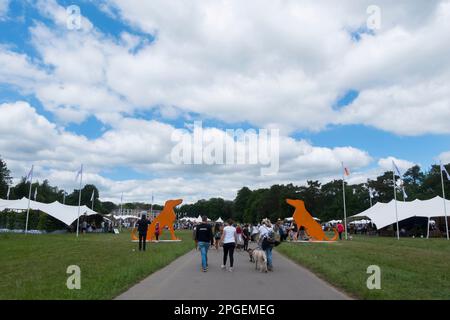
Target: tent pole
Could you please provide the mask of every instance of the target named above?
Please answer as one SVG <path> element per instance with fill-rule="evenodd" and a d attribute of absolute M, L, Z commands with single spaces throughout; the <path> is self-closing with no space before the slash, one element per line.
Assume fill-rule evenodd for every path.
<path fill-rule="evenodd" d="M 30 184 L 29 193 L 28 202 L 27 213 L 26 220 L 25 231 L 25 235 L 27 234 L 28 230 L 29 213 L 30 209 L 30 202 L 32 186 L 33 174 L 34 165 L 32 165 L 31 173 L 30 178 Z"/>
<path fill-rule="evenodd" d="M 442 163 L 441 161 L 440 166 L 441 179 L 442 189 L 443 198 L 444 210 L 445 218 L 446 232 L 447 240 L 449 240 L 449 234 L 448 223 L 446 205 L 445 190 L 444 185 L 443 172 L 442 167 Z"/>
<path fill-rule="evenodd" d="M 395 171 L 393 169 L 393 172 L 394 192 L 395 210 L 396 218 L 397 236 L 398 241 L 399 239 L 399 232 L 398 215 L 397 202 L 396 185 Z"/>
<path fill-rule="evenodd" d="M 81 189 L 83 173 L 83 166 L 81 166 L 80 180 L 79 189 L 79 198 L 78 209 L 77 226 L 77 230 L 76 235 L 78 238 L 79 234 L 79 221 L 80 213 L 81 195 Z"/>
<path fill-rule="evenodd" d="M 428 217 L 427 228 L 427 240 L 429 238 L 429 234 L 430 224 L 430 217 Z"/>
<path fill-rule="evenodd" d="M 342 166 L 342 178 L 343 192 L 343 196 L 344 214 L 344 225 L 345 235 L 345 239 L 348 240 L 347 225 L 346 205 L 345 190 L 345 170 L 343 162 L 341 162 Z"/>

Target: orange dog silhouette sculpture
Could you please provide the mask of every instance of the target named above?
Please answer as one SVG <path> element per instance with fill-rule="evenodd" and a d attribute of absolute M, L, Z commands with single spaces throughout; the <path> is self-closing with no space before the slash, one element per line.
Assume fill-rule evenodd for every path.
<path fill-rule="evenodd" d="M 316 241 L 335 241 L 338 237 L 338 233 L 336 229 L 333 229 L 335 236 L 331 239 L 328 238 L 320 225 L 313 219 L 311 215 L 307 210 L 305 206 L 304 201 L 300 200 L 287 199 L 286 202 L 295 208 L 294 215 L 293 213 L 293 218 L 296 223 L 298 228 L 303 226 L 305 229 L 305 231 L 309 237 Z"/>
<path fill-rule="evenodd" d="M 167 200 L 161 213 L 153 220 L 148 229 L 146 240 L 151 242 L 155 237 L 155 232 L 156 224 L 159 223 L 159 228 L 161 236 L 165 227 L 167 227 L 171 235 L 171 240 L 179 240 L 175 235 L 173 225 L 176 220 L 176 216 L 174 210 L 176 206 L 182 203 L 183 199 L 179 199 L 175 200 Z M 136 233 L 138 228 L 134 228 L 132 232 L 132 240 L 138 240 Z"/>

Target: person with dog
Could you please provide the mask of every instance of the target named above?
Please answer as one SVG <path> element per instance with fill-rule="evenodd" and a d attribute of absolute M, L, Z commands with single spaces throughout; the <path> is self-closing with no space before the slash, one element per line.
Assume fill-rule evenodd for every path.
<path fill-rule="evenodd" d="M 269 219 L 265 218 L 267 219 L 263 219 L 261 226 L 259 230 L 260 236 L 260 245 L 263 251 L 265 251 L 267 260 L 267 267 L 268 271 L 273 271 L 272 252 L 273 247 L 276 245 L 275 234 L 274 230 L 271 223 Z"/>
<path fill-rule="evenodd" d="M 236 246 L 237 240 L 237 236 L 236 229 L 233 225 L 233 220 L 229 218 L 226 225 L 223 229 L 220 242 L 223 243 L 223 263 L 221 266 L 222 270 L 226 268 L 227 261 L 228 255 L 230 262 L 230 268 L 228 269 L 231 273 L 233 271 L 234 259 L 234 250 Z"/>
<path fill-rule="evenodd" d="M 136 225 L 138 230 L 139 246 L 139 251 L 140 251 L 143 249 L 144 252 L 146 249 L 146 240 L 148 227 L 150 223 L 145 214 L 143 214 L 140 220 L 137 221 Z"/>
<path fill-rule="evenodd" d="M 195 239 L 197 243 L 199 249 L 201 253 L 202 271 L 207 273 L 208 267 L 208 260 L 207 255 L 209 247 L 213 245 L 214 239 L 211 225 L 207 223 L 207 216 L 202 216 L 202 223 L 197 226 L 195 234 Z"/>

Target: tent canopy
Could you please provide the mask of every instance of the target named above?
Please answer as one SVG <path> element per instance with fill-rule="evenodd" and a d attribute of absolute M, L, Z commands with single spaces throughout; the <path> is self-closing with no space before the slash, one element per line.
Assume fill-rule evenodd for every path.
<path fill-rule="evenodd" d="M 223 223 L 224 222 L 220 216 L 216 221 L 218 223 Z"/>
<path fill-rule="evenodd" d="M 34 210 L 38 210 L 43 212 L 61 221 L 67 225 L 71 225 L 78 217 L 78 206 L 72 206 L 61 204 L 60 202 L 56 201 L 52 203 L 43 203 L 35 201 L 30 200 L 30 209 Z M 0 199 L 0 212 L 7 209 L 14 210 L 27 210 L 28 206 L 28 200 L 25 196 L 21 199 L 17 200 L 6 200 Z M 80 216 L 86 215 L 89 216 L 94 215 L 98 213 L 90 209 L 85 205 L 80 207 L 80 211 L 79 212 Z"/>
<path fill-rule="evenodd" d="M 416 200 L 408 202 L 398 201 L 397 202 L 398 222 L 413 217 L 424 217 L 428 218 L 437 217 L 445 217 L 444 206 L 444 199 L 438 196 L 429 200 Z M 370 208 L 349 218 L 369 218 L 374 223 L 378 229 L 380 229 L 390 225 L 396 223 L 395 204 L 395 200 L 393 200 L 388 203 L 381 203 L 379 202 Z M 450 208 L 450 200 L 445 200 L 447 208 Z"/>

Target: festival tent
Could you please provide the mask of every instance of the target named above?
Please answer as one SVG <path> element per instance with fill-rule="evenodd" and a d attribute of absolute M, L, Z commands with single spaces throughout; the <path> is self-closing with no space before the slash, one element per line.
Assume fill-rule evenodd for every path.
<path fill-rule="evenodd" d="M 424 217 L 429 219 L 433 217 L 445 217 L 443 202 L 443 198 L 438 196 L 429 200 L 416 200 L 408 202 L 401 201 L 397 201 L 397 208 L 398 222 L 413 217 Z M 349 218 L 369 218 L 376 226 L 379 229 L 383 228 L 392 224 L 396 223 L 395 204 L 395 200 L 393 200 L 388 203 L 378 203 L 370 208 Z M 445 200 L 447 208 L 450 208 L 450 200 Z"/>
<path fill-rule="evenodd" d="M 288 217 L 283 220 L 289 221 L 293 221 L 295 219 L 292 217 Z M 320 221 L 320 219 L 315 217 L 313 217 L 314 220 L 319 221 Z"/>
<path fill-rule="evenodd" d="M 113 218 L 117 220 L 135 219 L 139 219 L 139 217 L 131 215 L 114 215 Z"/>
<path fill-rule="evenodd" d="M 50 203 L 43 203 L 35 201 L 30 200 L 30 210 L 38 210 L 43 212 L 61 221 L 67 225 L 71 225 L 78 217 L 78 206 L 71 206 L 62 204 L 57 201 Z M 22 199 L 16 200 L 4 200 L 0 199 L 0 212 L 7 209 L 12 210 L 27 210 L 28 206 L 28 199 L 24 197 Z M 86 215 L 88 216 L 98 214 L 98 213 L 88 208 L 88 207 L 84 205 L 80 207 L 80 216 Z"/>
<path fill-rule="evenodd" d="M 223 223 L 224 222 L 220 216 L 216 221 L 218 223 Z"/>

